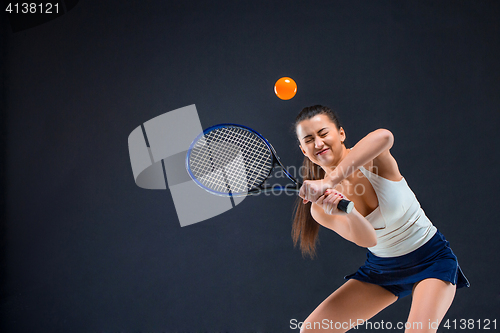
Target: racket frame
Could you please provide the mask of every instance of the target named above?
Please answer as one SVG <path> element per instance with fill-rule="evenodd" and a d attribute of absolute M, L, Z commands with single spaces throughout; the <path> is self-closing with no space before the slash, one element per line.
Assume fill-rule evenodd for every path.
<path fill-rule="evenodd" d="M 299 192 L 300 187 L 302 184 L 293 177 L 287 170 L 281 162 L 274 148 L 266 138 L 256 131 L 246 126 L 232 123 L 224 123 L 222 124 L 218 124 L 207 128 L 193 140 L 186 155 L 186 168 L 191 179 L 200 187 L 209 192 L 220 196 L 231 197 L 249 196 L 278 191 L 288 191 Z M 236 193 L 230 192 L 220 192 L 206 187 L 194 176 L 191 170 L 189 161 L 191 153 L 196 143 L 200 140 L 202 136 L 219 128 L 225 128 L 227 127 L 238 127 L 246 130 L 256 135 L 264 142 L 272 156 L 272 166 L 263 181 L 257 186 L 244 193 L 240 192 Z M 289 184 L 284 186 L 262 187 L 262 186 L 268 179 L 277 166 L 281 168 L 289 180 L 290 179 L 295 185 Z"/>

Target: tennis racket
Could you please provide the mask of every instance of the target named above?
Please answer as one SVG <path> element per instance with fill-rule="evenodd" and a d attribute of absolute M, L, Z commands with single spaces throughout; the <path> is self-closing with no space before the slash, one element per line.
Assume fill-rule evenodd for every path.
<path fill-rule="evenodd" d="M 276 193 L 276 191 L 290 191 L 298 193 L 302 184 L 295 179 L 284 167 L 271 144 L 260 134 L 254 130 L 245 126 L 234 124 L 219 124 L 206 129 L 191 143 L 186 156 L 186 168 L 191 178 L 202 188 L 211 193 L 223 196 L 246 196 L 269 192 Z M 275 167 L 280 167 L 293 184 L 269 186 L 265 186 L 266 180 L 270 178 L 272 172 Z M 338 209 L 349 214 L 355 205 L 350 201 L 343 199 L 338 203 Z"/>

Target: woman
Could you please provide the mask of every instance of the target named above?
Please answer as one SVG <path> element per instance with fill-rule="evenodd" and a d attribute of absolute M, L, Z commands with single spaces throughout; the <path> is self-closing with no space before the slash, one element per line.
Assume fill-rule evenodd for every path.
<path fill-rule="evenodd" d="M 427 218 L 415 196 L 400 173 L 396 161 L 390 153 L 394 140 L 392 133 L 382 128 L 370 133 L 349 150 L 345 145 L 346 134 L 334 113 L 327 107 L 317 105 L 303 109 L 296 119 L 295 128 L 301 150 L 305 156 L 304 163 L 305 173 L 292 231 L 295 245 L 299 240 L 303 254 L 315 255 L 315 246 L 319 225 L 329 228 L 348 240 L 368 249 L 366 262 L 357 272 L 344 278 L 348 281 L 321 303 L 302 324 L 302 332 L 344 332 L 352 328 L 348 323 L 360 323 L 369 319 L 399 298 L 412 294 L 412 304 L 404 332 L 436 332 L 439 324 L 453 301 L 456 289 L 469 285 L 459 266 L 456 258 L 444 237 Z M 343 197 L 354 202 L 355 208 L 348 214 L 338 210 L 336 205 Z"/>

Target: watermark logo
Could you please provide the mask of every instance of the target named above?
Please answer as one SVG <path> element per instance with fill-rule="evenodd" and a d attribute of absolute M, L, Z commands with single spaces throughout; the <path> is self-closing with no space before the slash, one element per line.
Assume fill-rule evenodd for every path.
<path fill-rule="evenodd" d="M 429 329 L 437 329 L 439 326 L 439 322 L 429 320 L 428 323 L 418 322 L 401 322 L 393 323 L 389 321 L 372 321 L 360 319 L 355 320 L 349 319 L 349 321 L 339 322 L 328 319 L 324 319 L 320 321 L 314 321 L 300 322 L 295 319 L 291 319 L 289 329 L 310 330 L 322 330 L 329 331 L 334 329 L 339 330 L 341 329 L 346 330 L 354 329 L 355 330 L 362 328 L 372 330 L 410 329 L 417 330 L 421 330 L 425 327 Z"/>
<path fill-rule="evenodd" d="M 343 181 L 336 185 L 335 189 L 347 197 L 356 196 L 361 196 L 365 194 L 367 190 L 367 186 L 362 182 L 356 181 L 356 178 L 365 178 L 364 174 L 360 171 L 356 171 L 354 167 L 343 169 L 343 178 L 352 177 L 350 178 L 355 180 L 351 183 Z M 296 196 L 297 192 L 283 186 L 289 180 L 285 171 L 278 167 L 274 172 L 272 176 L 265 181 L 262 187 L 267 188 L 273 189 L 262 193 L 265 195 L 270 196 L 288 195 L 286 196 Z M 304 166 L 297 167 L 295 166 L 289 166 L 285 169 L 294 179 L 302 179 L 306 178 L 310 171 Z M 378 169 L 375 165 L 369 172 L 378 174 Z"/>
<path fill-rule="evenodd" d="M 164 113 L 144 123 L 133 130 L 128 137 L 128 143 L 129 153 L 134 179 L 138 186 L 145 189 L 163 190 L 168 188 L 172 197 L 180 225 L 185 226 L 203 221 L 228 211 L 243 201 L 245 197 L 232 198 L 213 195 L 200 188 L 191 178 L 186 169 L 186 154 L 193 139 L 203 132 L 202 127 L 195 104 Z"/>

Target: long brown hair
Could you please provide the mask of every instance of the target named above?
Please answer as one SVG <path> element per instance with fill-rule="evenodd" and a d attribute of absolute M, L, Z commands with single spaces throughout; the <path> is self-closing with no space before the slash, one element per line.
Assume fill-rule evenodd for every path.
<path fill-rule="evenodd" d="M 319 224 L 313 218 L 310 211 L 312 203 L 303 204 L 302 198 L 298 197 L 295 206 L 295 212 L 292 230 L 292 237 L 295 247 L 300 239 L 300 248 L 303 256 L 308 255 L 313 259 L 316 254 L 316 245 L 318 242 L 317 238 L 319 230 Z M 311 118 L 317 115 L 323 114 L 327 115 L 339 130 L 341 126 L 337 115 L 328 107 L 320 105 L 314 105 L 303 109 L 295 119 L 294 130 L 300 122 Z M 325 175 L 325 171 L 318 165 L 312 162 L 305 155 L 301 171 L 302 180 L 316 180 L 323 179 Z"/>

